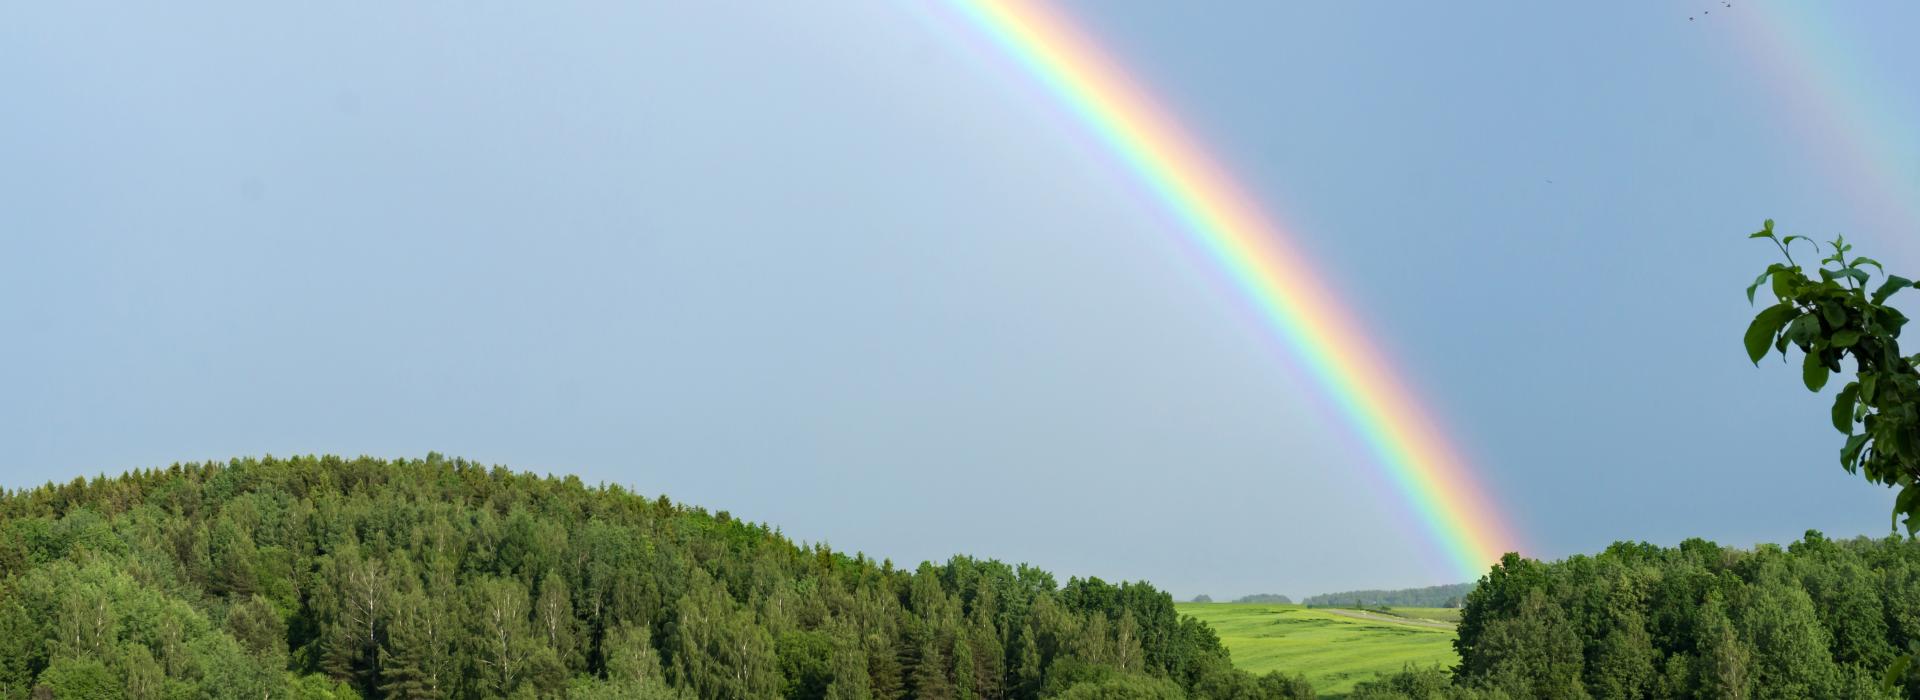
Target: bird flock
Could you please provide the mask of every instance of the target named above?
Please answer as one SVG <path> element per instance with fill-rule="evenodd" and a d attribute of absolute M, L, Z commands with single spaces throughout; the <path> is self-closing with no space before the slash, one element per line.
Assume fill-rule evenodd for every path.
<path fill-rule="evenodd" d="M 1711 10 L 1705 10 L 1699 15 L 1692 15 L 1687 18 L 1689 22 L 1695 21 L 1699 17 L 1711 14 Z M 1729 2 L 1722 1 L 1723 8 L 1731 8 L 1733 5 Z"/>

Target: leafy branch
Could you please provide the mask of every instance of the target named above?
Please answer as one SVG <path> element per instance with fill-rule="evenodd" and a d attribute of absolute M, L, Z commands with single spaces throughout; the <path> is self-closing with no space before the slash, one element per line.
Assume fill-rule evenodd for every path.
<path fill-rule="evenodd" d="M 1908 318 L 1885 302 L 1900 289 L 1917 286 L 1912 280 L 1886 273 L 1881 263 L 1870 258 L 1849 256 L 1853 248 L 1842 236 L 1823 246 L 1802 235 L 1777 236 L 1772 219 L 1766 221 L 1762 230 L 1748 236 L 1773 241 L 1787 262 L 1771 264 L 1746 290 L 1751 304 L 1764 284 L 1778 301 L 1759 312 L 1745 333 L 1744 345 L 1755 365 L 1773 349 L 1785 360 L 1789 345 L 1802 351 L 1802 380 L 1810 391 L 1820 392 L 1832 374 L 1845 372 L 1843 362 L 1852 359 L 1856 378 L 1840 389 L 1832 407 L 1832 425 L 1847 437 L 1839 454 L 1844 469 L 1874 482 L 1901 488 L 1892 515 L 1897 524 L 1903 514 L 1909 535 L 1920 528 L 1920 436 L 1920 355 L 1902 356 L 1897 339 Z M 1832 251 L 1813 268 L 1818 278 L 1811 277 L 1790 255 L 1795 243 Z M 1883 278 L 1876 287 L 1869 266 Z"/>

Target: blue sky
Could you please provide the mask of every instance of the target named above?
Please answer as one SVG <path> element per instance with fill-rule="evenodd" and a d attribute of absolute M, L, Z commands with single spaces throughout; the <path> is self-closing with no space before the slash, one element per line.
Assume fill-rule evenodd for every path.
<path fill-rule="evenodd" d="M 0 485 L 17 487 L 137 467 L 258 453 L 449 454 L 624 485 L 778 524 L 788 535 L 910 562 L 962 552 L 1218 595 L 1447 583 L 1446 566 L 1301 371 L 1128 173 L 1068 116 L 943 9 L 851 3 L 424 4 L 349 8 L 213 4 L 96 11 L 64 2 L 0 8 L 0 362 Z M 1734 20 L 1746 2 L 1698 22 L 1684 3 L 1337 4 L 1100 2 L 1069 7 L 1282 217 L 1446 423 L 1539 556 L 1593 551 L 1617 539 L 1782 541 L 1813 527 L 1838 535 L 1886 533 L 1890 494 L 1838 470 L 1825 399 L 1807 394 L 1790 368 L 1747 365 L 1737 341 L 1752 311 L 1739 291 L 1772 257 L 1742 235 L 1770 216 L 1795 233 L 1845 232 L 1896 270 L 1920 272 L 1913 221 L 1876 220 L 1848 199 L 1849 175 L 1814 166 L 1825 144 L 1799 131 L 1772 74 L 1734 39 Z M 1882 1 L 1820 19 L 1845 60 L 1811 62 L 1886 122 L 1914 124 L 1917 7 Z"/>

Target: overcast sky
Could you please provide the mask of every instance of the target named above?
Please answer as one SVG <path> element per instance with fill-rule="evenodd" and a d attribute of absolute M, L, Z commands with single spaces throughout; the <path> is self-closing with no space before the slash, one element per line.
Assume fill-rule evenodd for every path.
<path fill-rule="evenodd" d="M 8 3 L 0 12 L 0 486 L 16 487 L 171 463 L 263 454 L 447 455 L 616 483 L 776 524 L 789 536 L 909 562 L 964 553 L 1220 596 L 1450 583 L 1449 567 L 1313 383 L 1129 172 L 1030 81 L 939 5 L 828 3 L 422 3 L 341 5 Z M 1792 72 L 1834 87 L 1832 109 L 1912 129 L 1920 78 L 1920 5 L 1862 1 L 1820 21 L 1815 52 L 1758 54 L 1740 34 L 1767 2 L 1733 3 L 1227 3 L 1097 2 L 1068 8 L 1274 209 L 1445 423 L 1537 556 L 1592 552 L 1616 540 L 1785 541 L 1812 527 L 1834 535 L 1885 534 L 1891 494 L 1839 470 L 1826 399 L 1804 392 L 1794 368 L 1746 363 L 1738 340 L 1752 312 L 1740 291 L 1773 257 L 1743 235 L 1771 216 L 1793 233 L 1844 233 L 1897 271 L 1920 274 L 1920 223 L 1861 203 L 1866 184 L 1920 202 L 1911 133 L 1823 134 L 1794 100 Z M 1873 146 L 1877 176 L 1830 157 L 1843 137 Z"/>

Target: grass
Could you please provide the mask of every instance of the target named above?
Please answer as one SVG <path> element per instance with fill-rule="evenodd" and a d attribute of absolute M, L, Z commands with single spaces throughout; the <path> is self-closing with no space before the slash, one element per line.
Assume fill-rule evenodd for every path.
<path fill-rule="evenodd" d="M 1276 669 L 1289 674 L 1304 674 L 1322 696 L 1348 693 L 1357 682 L 1401 670 L 1409 664 L 1451 666 L 1459 661 L 1451 646 L 1455 633 L 1450 629 L 1350 618 L 1325 609 L 1310 609 L 1297 605 L 1206 603 L 1177 603 L 1177 610 L 1209 624 L 1229 649 L 1236 666 L 1257 674 Z M 1457 621 L 1457 611 L 1426 608 L 1395 608 L 1390 614 L 1449 622 Z"/>
<path fill-rule="evenodd" d="M 1385 610 L 1383 614 L 1456 624 L 1460 621 L 1460 608 L 1429 608 L 1395 607 Z"/>

